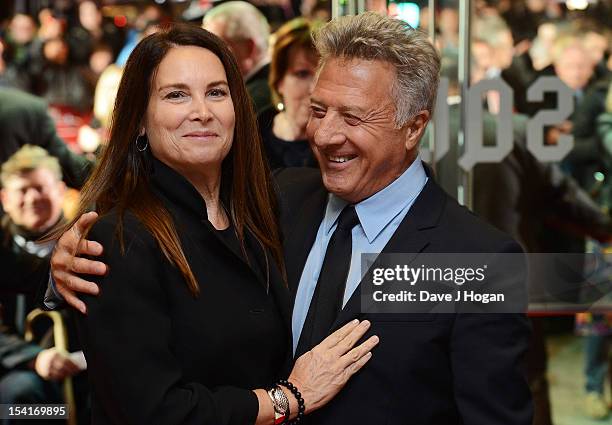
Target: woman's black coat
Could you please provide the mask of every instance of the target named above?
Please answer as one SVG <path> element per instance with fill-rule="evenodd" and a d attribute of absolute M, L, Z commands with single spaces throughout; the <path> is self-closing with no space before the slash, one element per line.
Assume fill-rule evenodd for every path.
<path fill-rule="evenodd" d="M 183 177 L 161 162 L 151 157 L 153 164 L 151 180 L 155 192 L 173 216 L 187 258 L 200 286 L 200 295 L 194 298 L 180 272 L 167 261 L 152 236 L 132 214 L 124 216 L 125 254 L 121 253 L 115 230 L 118 217 L 113 213 L 103 216 L 93 227 L 88 238 L 102 243 L 105 252 L 100 259 L 110 267 L 107 276 L 93 280 L 100 286 L 100 296 L 86 296 L 88 314 L 80 318 L 80 333 L 87 361 L 93 391 L 92 424 L 215 424 L 253 424 L 258 412 L 258 401 L 252 389 L 265 387 L 282 377 L 291 354 L 290 341 L 290 317 L 288 293 L 269 252 L 267 256 L 252 235 L 247 235 L 247 263 L 232 229 L 217 231 L 208 221 L 205 203 L 193 186 Z"/>

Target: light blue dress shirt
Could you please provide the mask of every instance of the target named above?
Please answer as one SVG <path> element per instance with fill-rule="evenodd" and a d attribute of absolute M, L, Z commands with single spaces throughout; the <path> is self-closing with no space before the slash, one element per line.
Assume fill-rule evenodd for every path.
<path fill-rule="evenodd" d="M 382 190 L 355 205 L 360 224 L 352 229 L 352 248 L 351 261 L 343 301 L 344 306 L 359 284 L 363 276 L 361 268 L 361 254 L 367 253 L 376 254 L 380 253 L 397 229 L 428 180 L 421 160 L 418 156 L 402 175 Z M 327 246 L 336 227 L 338 218 L 347 202 L 330 193 L 324 217 L 318 230 L 317 235 L 306 262 L 299 283 L 292 319 L 293 346 L 294 354 L 304 324 L 321 269 Z"/>

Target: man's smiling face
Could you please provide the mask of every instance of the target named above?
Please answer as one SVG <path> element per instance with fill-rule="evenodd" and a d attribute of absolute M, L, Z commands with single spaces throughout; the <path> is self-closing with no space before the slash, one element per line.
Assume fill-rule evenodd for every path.
<path fill-rule="evenodd" d="M 330 58 L 323 65 L 311 97 L 311 115 L 307 128 L 307 132 L 312 149 L 320 164 L 324 184 L 328 191 L 351 203 L 359 202 L 384 188 L 399 176 L 410 164 L 417 149 L 412 127 L 408 124 L 398 129 L 395 121 L 396 111 L 392 88 L 396 78 L 394 66 L 384 61 L 355 59 Z"/>

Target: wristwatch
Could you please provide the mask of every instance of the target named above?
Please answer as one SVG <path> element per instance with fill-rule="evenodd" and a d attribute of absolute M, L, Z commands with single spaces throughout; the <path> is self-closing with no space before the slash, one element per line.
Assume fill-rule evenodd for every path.
<path fill-rule="evenodd" d="M 272 402 L 274 410 L 274 425 L 279 425 L 285 423 L 289 417 L 290 413 L 289 401 L 288 398 L 284 392 L 280 387 L 275 385 L 275 386 L 268 390 L 267 392 Z"/>

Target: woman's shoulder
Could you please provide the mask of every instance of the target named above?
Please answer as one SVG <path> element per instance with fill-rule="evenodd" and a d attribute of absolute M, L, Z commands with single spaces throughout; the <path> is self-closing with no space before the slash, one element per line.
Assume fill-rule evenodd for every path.
<path fill-rule="evenodd" d="M 101 215 L 93 225 L 88 233 L 87 238 L 103 244 L 116 244 L 121 237 L 126 250 L 133 245 L 152 248 L 156 247 L 156 242 L 152 235 L 146 227 L 136 215 L 129 210 L 121 213 L 115 208 Z"/>

